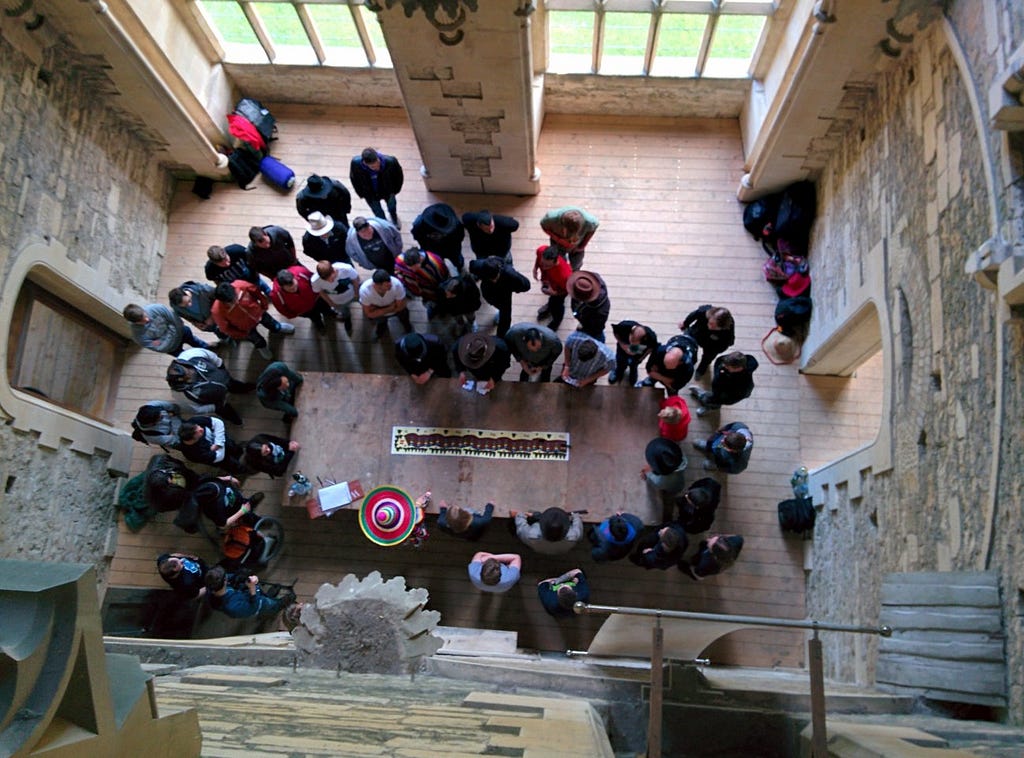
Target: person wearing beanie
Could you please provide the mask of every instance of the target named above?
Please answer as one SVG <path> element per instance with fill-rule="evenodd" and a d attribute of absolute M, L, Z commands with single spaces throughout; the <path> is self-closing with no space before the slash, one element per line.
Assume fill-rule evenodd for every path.
<path fill-rule="evenodd" d="M 645 450 L 645 456 L 647 463 L 641 470 L 641 476 L 649 485 L 670 495 L 675 495 L 683 491 L 685 484 L 684 477 L 688 462 L 679 445 L 671 440 L 661 437 L 657 437 L 649 442 Z"/>

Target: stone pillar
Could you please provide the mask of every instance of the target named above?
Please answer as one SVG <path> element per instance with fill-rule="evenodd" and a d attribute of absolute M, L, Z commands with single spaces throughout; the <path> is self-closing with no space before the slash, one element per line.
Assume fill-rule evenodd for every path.
<path fill-rule="evenodd" d="M 531 45 L 531 16 L 534 4 L 528 0 L 461 0 L 443 3 L 439 0 L 397 3 L 368 1 L 366 6 L 377 13 L 424 165 L 422 171 L 428 190 L 477 193 L 538 194 L 540 177 L 536 167 L 536 141 L 542 117 L 541 109 L 542 77 L 533 77 Z M 441 5 L 458 7 L 452 16 Z"/>

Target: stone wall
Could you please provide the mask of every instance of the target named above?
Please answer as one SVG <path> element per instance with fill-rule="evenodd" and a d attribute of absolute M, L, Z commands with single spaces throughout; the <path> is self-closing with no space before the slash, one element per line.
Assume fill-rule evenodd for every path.
<path fill-rule="evenodd" d="M 67 257 L 110 272 L 110 284 L 132 298 L 155 298 L 162 261 L 171 184 L 167 171 L 152 161 L 150 147 L 139 125 L 111 106 L 101 61 L 81 55 L 62 41 L 39 54 L 39 64 L 10 42 L 7 26 L 0 38 L 0 111 L 5 115 L 0 140 L 0 270 L 7 279 L 20 252 L 32 244 L 55 239 L 67 248 Z M 95 564 L 103 581 L 108 534 L 114 524 L 113 495 L 116 481 L 107 474 L 105 457 L 86 455 L 71 449 L 72 430 L 53 446 L 39 446 L 36 433 L 16 430 L 9 424 L 0 428 L 0 557 L 81 561 Z"/>
<path fill-rule="evenodd" d="M 878 78 L 874 90 L 858 92 L 860 116 L 843 125 L 844 135 L 819 179 L 821 212 L 814 243 L 816 323 L 826 323 L 846 306 L 845 282 L 863 265 L 869 252 L 881 245 L 885 263 L 884 301 L 893 324 L 895 361 L 888 384 L 892 396 L 892 469 L 867 478 L 862 497 L 823 512 L 816 528 L 813 571 L 808 582 L 807 601 L 809 615 L 853 622 L 877 621 L 882 575 L 895 571 L 996 570 L 1002 574 L 1009 673 L 1019 671 L 1024 659 L 1020 617 L 1022 502 L 1024 459 L 1021 452 L 1022 372 L 1021 328 L 992 290 L 984 289 L 963 271 L 966 258 L 994 233 L 993 217 L 1005 232 L 1020 215 L 1020 199 L 999 190 L 1015 178 L 999 175 L 1004 135 L 989 133 L 984 110 L 988 90 L 1005 57 L 1020 45 L 1024 10 L 1008 0 L 995 12 L 980 15 L 972 2 L 953 4 L 949 12 L 951 27 L 966 52 L 971 74 L 963 78 L 942 22 L 931 24 Z M 850 635 L 825 635 L 828 675 L 850 680 L 871 681 L 877 642 Z M 1011 718 L 1021 719 L 1024 690 L 1019 683 L 1011 686 Z M 971 97 L 983 110 L 977 119 Z"/>

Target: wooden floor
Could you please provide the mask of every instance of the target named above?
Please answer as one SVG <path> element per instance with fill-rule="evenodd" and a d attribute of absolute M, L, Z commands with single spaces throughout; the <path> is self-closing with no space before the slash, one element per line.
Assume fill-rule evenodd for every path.
<path fill-rule="evenodd" d="M 479 594 L 466 581 L 465 566 L 474 550 L 519 551 L 503 522 L 496 522 L 478 547 L 435 531 L 422 549 L 373 547 L 360 533 L 353 512 L 311 522 L 300 508 L 280 508 L 280 483 L 258 475 L 246 487 L 268 493 L 260 511 L 284 518 L 288 546 L 267 577 L 287 582 L 297 577 L 299 597 L 310 598 L 320 584 L 378 568 L 385 576 L 404 575 L 410 585 L 426 587 L 445 625 L 517 630 L 522 647 L 550 650 L 586 648 L 601 619 L 554 620 L 543 613 L 536 599 L 535 582 L 578 565 L 587 571 L 596 603 L 804 618 L 803 543 L 779 533 L 775 503 L 790 496 L 789 476 L 799 463 L 819 463 L 872 439 L 878 428 L 880 361 L 869 362 L 854 379 L 806 380 L 793 366 L 773 367 L 759 350 L 760 339 L 771 326 L 775 295 L 761 278 L 762 251 L 743 231 L 735 191 L 743 162 L 736 122 L 609 118 L 549 117 L 538 148 L 543 192 L 535 197 L 432 195 L 417 178 L 419 163 L 414 137 L 403 115 L 387 111 L 285 106 L 275 109 L 281 131 L 274 153 L 303 177 L 315 171 L 347 181 L 349 158 L 369 144 L 396 155 L 406 169 L 407 183 L 398 200 L 405 242 L 415 213 L 431 202 L 446 201 L 461 212 L 483 208 L 517 217 L 521 224 L 513 250 L 516 263 L 528 275 L 536 247 L 545 242 L 537 222 L 547 209 L 578 203 L 598 216 L 602 225 L 588 248 L 585 267 L 603 274 L 612 300 L 611 323 L 630 317 L 651 325 L 663 340 L 678 331 L 675 324 L 695 306 L 710 302 L 730 307 L 737 321 L 737 348 L 759 357 L 755 394 L 743 403 L 692 423 L 689 439 L 701 439 L 718 424 L 741 419 L 750 425 L 757 441 L 748 470 L 728 479 L 714 530 L 745 535 L 742 559 L 726 574 L 696 584 L 676 570 L 646 572 L 627 562 L 594 565 L 584 543 L 560 559 L 533 555 L 525 547 L 523 581 L 504 596 Z M 298 243 L 304 229 L 292 199 L 259 182 L 252 192 L 218 184 L 212 199 L 200 202 L 182 182 L 174 198 L 161 277 L 160 297 L 184 279 L 201 280 L 207 246 L 245 241 L 249 226 L 277 223 L 291 230 Z M 278 356 L 301 371 L 397 373 L 388 347 L 369 343 L 370 327 L 357 315 L 353 340 L 340 331 L 319 338 L 304 319 L 296 320 L 297 334 L 271 342 Z M 153 565 L 154 556 L 171 548 L 212 556 L 208 545 L 175 529 L 166 515 L 134 535 L 122 527 L 110 577 L 113 586 L 162 587 Z M 713 662 L 760 666 L 804 664 L 802 634 L 746 631 L 733 634 L 709 650 Z M 141 352 L 131 358 L 121 380 L 117 420 L 126 428 L 141 402 L 170 397 L 163 378 L 167 357 Z M 243 439 L 258 432 L 285 434 L 280 417 L 247 398 L 239 405 L 247 424 L 234 435 Z M 254 379 L 265 364 L 246 342 L 225 355 L 235 376 Z M 515 299 L 513 321 L 529 321 L 544 298 L 537 288 Z M 644 451 L 622 448 L 615 464 L 637 470 L 637 498 L 647 499 L 639 476 Z M 154 450 L 137 445 L 132 470 L 141 470 Z M 423 307 L 412 304 L 413 322 L 426 329 Z M 812 430 L 816 444 L 801 450 L 802 430 Z M 701 476 L 700 455 L 691 452 L 692 479 Z M 357 197 L 352 215 L 370 212 Z M 433 487 L 436 499 L 445 497 L 443 481 Z M 656 433 L 656 419 L 636 419 Z M 569 317 L 560 329 L 563 336 L 575 325 Z M 602 477 L 603 460 L 588 475 Z M 614 428 L 591 432 L 614 437 Z"/>

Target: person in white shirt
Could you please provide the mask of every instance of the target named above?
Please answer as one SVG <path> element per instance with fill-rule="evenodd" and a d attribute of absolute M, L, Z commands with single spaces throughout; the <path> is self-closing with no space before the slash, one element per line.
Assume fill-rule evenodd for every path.
<path fill-rule="evenodd" d="M 389 317 L 397 316 L 407 334 L 413 330 L 406 301 L 406 291 L 401 281 L 382 269 L 376 269 L 370 280 L 363 282 L 359 290 L 359 300 L 365 317 L 376 325 L 374 342 L 389 333 L 388 322 Z"/>
<path fill-rule="evenodd" d="M 352 325 L 350 305 L 355 298 L 360 284 L 360 278 L 354 267 L 346 263 L 322 260 L 317 263 L 316 271 L 311 280 L 311 287 L 332 309 L 335 314 L 341 319 L 347 335 L 352 336 Z"/>

